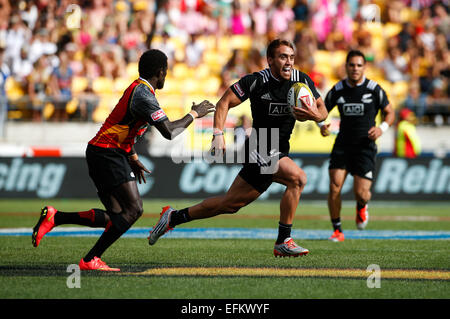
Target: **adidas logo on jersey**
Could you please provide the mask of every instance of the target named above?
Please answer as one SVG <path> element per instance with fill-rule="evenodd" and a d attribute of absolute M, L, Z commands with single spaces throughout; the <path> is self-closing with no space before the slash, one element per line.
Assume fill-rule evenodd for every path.
<path fill-rule="evenodd" d="M 261 99 L 268 100 L 272 100 L 272 99 L 269 93 L 267 93 L 263 95 L 262 94 Z"/>
<path fill-rule="evenodd" d="M 342 96 L 335 102 L 341 104 L 346 102 L 343 96 Z"/>

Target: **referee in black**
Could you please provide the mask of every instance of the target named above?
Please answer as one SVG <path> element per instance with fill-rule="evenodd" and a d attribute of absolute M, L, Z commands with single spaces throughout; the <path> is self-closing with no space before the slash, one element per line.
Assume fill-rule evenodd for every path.
<path fill-rule="evenodd" d="M 164 208 L 159 221 L 149 234 L 149 245 L 155 244 L 159 237 L 173 227 L 191 220 L 207 218 L 222 214 L 232 214 L 257 199 L 274 182 L 285 185 L 286 189 L 280 201 L 280 212 L 279 229 L 273 252 L 276 257 L 307 255 L 308 250 L 296 244 L 290 235 L 293 221 L 302 191 L 306 183 L 306 174 L 289 156 L 289 140 L 296 121 L 312 120 L 318 122 L 325 120 L 328 114 L 323 101 L 309 76 L 294 68 L 294 45 L 287 40 L 275 39 L 268 45 L 267 56 L 268 68 L 245 76 L 229 87 L 217 104 L 214 119 L 214 130 L 212 148 L 218 153 L 225 151 L 224 126 L 229 109 L 237 106 L 249 98 L 253 121 L 252 133 L 246 143 L 245 161 L 241 170 L 226 194 L 209 198 L 196 205 L 176 211 L 169 206 Z M 301 82 L 308 85 L 314 96 L 314 101 L 310 104 L 302 103 L 302 107 L 291 108 L 287 103 L 287 94 L 294 82 Z"/>
<path fill-rule="evenodd" d="M 346 60 L 346 68 L 347 78 L 338 82 L 326 95 L 325 102 L 328 113 L 337 105 L 341 120 L 338 134 L 330 156 L 329 172 L 330 184 L 328 199 L 328 205 L 330 216 L 334 230 L 333 234 L 329 239 L 336 242 L 344 240 L 340 218 L 341 206 L 341 191 L 348 173 L 352 174 L 354 178 L 354 191 L 356 202 L 356 227 L 361 230 L 365 228 L 369 220 L 368 203 L 371 198 L 371 187 L 375 170 L 375 160 L 377 152 L 377 146 L 375 142 L 393 123 L 395 119 L 395 113 L 384 90 L 376 82 L 365 77 L 366 60 L 364 54 L 357 50 L 353 50 L 348 53 Z M 319 125 L 323 136 L 328 136 L 330 123 L 325 125 L 322 121 Z M 380 110 L 384 120 L 379 126 L 375 126 L 375 119 Z"/>

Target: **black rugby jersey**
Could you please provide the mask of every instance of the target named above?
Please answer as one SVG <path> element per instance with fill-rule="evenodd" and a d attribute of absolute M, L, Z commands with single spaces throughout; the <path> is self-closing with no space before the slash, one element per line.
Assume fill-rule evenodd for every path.
<path fill-rule="evenodd" d="M 388 97 L 383 89 L 374 81 L 366 78 L 360 85 L 352 87 L 344 80 L 339 81 L 327 94 L 325 100 L 325 104 L 329 113 L 337 104 L 341 119 L 337 142 L 348 144 L 357 144 L 363 142 L 367 142 L 371 141 L 368 137 L 368 132 L 371 127 L 375 126 L 375 119 L 379 111 L 384 109 L 389 103 Z"/>
<path fill-rule="evenodd" d="M 279 151 L 288 155 L 290 146 L 289 141 L 291 134 L 295 124 L 295 119 L 287 103 L 287 93 L 294 82 L 302 82 L 308 85 L 316 99 L 321 96 L 316 89 L 314 83 L 308 75 L 293 68 L 290 80 L 279 80 L 273 77 L 269 68 L 261 71 L 246 75 L 230 87 L 235 94 L 242 102 L 249 98 L 250 102 L 253 121 L 253 126 L 257 133 L 259 128 L 267 128 L 268 135 L 267 142 L 270 146 L 270 128 L 279 128 Z M 257 144 L 262 144 L 260 138 Z M 270 151 L 273 147 L 266 150 Z"/>

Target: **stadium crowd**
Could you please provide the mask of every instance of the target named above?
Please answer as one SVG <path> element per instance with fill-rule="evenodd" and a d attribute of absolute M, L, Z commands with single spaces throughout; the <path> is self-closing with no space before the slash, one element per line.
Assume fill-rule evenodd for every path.
<path fill-rule="evenodd" d="M 171 68 L 165 89 L 161 91 L 161 105 L 175 110 L 180 107 L 179 100 L 171 100 L 169 96 L 218 96 L 236 79 L 247 73 L 262 69 L 265 64 L 265 47 L 270 40 L 280 36 L 295 42 L 297 66 L 312 78 L 323 96 L 336 81 L 344 77 L 344 59 L 348 49 L 361 49 L 369 62 L 367 75 L 385 87 L 397 111 L 406 107 L 414 112 L 421 123 L 450 124 L 449 73 L 449 54 L 450 28 L 449 1 L 417 0 L 320 0 L 316 1 L 302 0 L 128 0 L 0 0 L 0 65 L 1 113 L 10 120 L 61 121 L 73 120 L 101 122 L 113 106 L 115 100 L 137 75 L 137 62 L 141 53 L 150 47 L 162 49 L 168 56 Z"/>

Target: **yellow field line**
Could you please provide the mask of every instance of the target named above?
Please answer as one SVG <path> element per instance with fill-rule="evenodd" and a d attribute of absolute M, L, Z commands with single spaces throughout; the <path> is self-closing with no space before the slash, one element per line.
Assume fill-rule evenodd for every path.
<path fill-rule="evenodd" d="M 349 269 L 327 268 L 250 268 L 228 267 L 210 267 L 206 268 L 196 267 L 171 267 L 169 268 L 152 268 L 142 272 L 132 273 L 123 273 L 124 275 L 165 276 L 243 276 L 266 277 L 334 277 L 357 278 L 366 278 L 372 273 L 362 269 Z M 418 279 L 441 280 L 450 280 L 450 271 L 440 270 L 419 270 L 397 269 L 391 269 L 385 270 L 381 269 L 381 278 L 402 279 Z"/>

